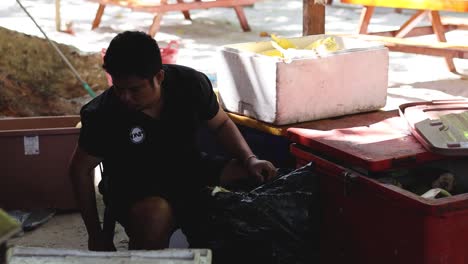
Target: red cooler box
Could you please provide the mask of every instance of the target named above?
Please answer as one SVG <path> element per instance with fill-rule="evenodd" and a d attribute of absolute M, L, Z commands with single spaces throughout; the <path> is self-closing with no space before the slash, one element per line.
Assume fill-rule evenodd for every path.
<path fill-rule="evenodd" d="M 444 263 L 457 264 L 468 263 L 468 193 L 468 179 L 466 158 L 440 156 L 427 152 L 411 134 L 406 126 L 405 120 L 399 117 L 392 117 L 369 126 L 323 131 L 299 128 L 288 128 L 288 138 L 292 141 L 291 150 L 296 159 L 298 167 L 312 161 L 321 177 L 321 199 L 323 214 L 321 229 L 321 263 L 377 263 L 440 264 Z M 435 186 L 450 188 L 453 196 L 441 198 L 424 198 L 420 195 Z M 442 181 L 448 174 L 452 181 Z"/>
<path fill-rule="evenodd" d="M 70 210 L 77 208 L 68 174 L 68 165 L 78 139 L 80 129 L 76 127 L 81 117 L 73 115 L 74 116 L 53 116 L 6 118 L 0 120 L 0 207 L 8 210 L 15 209 L 27 210 L 45 208 L 53 208 Z"/>

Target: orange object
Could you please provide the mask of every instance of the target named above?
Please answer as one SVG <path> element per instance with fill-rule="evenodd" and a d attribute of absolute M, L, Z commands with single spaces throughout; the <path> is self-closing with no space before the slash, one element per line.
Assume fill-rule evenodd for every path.
<path fill-rule="evenodd" d="M 178 41 L 173 40 L 169 42 L 167 46 L 160 49 L 161 53 L 162 63 L 165 64 L 175 64 L 177 59 L 179 45 Z"/>
<path fill-rule="evenodd" d="M 468 1 L 458 0 L 341 0 L 343 3 L 365 5 L 366 6 L 374 6 L 395 8 L 412 9 L 434 10 L 441 11 L 466 12 L 468 12 Z"/>

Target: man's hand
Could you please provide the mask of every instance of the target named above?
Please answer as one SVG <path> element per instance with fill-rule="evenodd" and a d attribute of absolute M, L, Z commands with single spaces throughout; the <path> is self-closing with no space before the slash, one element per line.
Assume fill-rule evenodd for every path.
<path fill-rule="evenodd" d="M 100 234 L 92 238 L 91 235 L 88 240 L 88 249 L 92 251 L 116 251 L 116 249 L 112 240 L 108 238 L 107 238 L 102 234 Z"/>
<path fill-rule="evenodd" d="M 246 162 L 246 166 L 250 174 L 255 177 L 258 182 L 261 183 L 268 181 L 272 179 L 277 176 L 277 171 L 275 167 L 271 162 L 264 160 L 260 160 L 253 156 L 253 157 L 248 158 Z"/>

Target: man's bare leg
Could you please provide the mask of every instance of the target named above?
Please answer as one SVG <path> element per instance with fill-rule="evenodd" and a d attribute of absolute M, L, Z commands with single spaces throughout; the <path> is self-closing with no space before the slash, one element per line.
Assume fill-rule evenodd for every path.
<path fill-rule="evenodd" d="M 166 200 L 160 197 L 149 197 L 136 203 L 129 211 L 129 224 L 127 232 L 130 240 L 129 243 L 129 249 L 132 250 L 140 249 L 151 250 L 163 249 L 168 247 L 170 238 L 175 228 L 175 220 L 172 208 Z"/>

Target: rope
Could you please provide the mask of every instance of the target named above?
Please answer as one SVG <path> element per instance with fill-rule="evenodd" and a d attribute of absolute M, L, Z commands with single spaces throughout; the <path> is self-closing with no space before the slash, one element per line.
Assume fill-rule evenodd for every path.
<path fill-rule="evenodd" d="M 67 65 L 75 76 L 81 83 L 90 96 L 94 98 L 96 95 L 95 93 L 88 84 L 84 81 L 76 70 L 73 66 L 60 50 L 55 43 L 50 40 L 47 35 L 35 20 L 21 3 L 20 0 L 16 0 L 16 1 L 25 12 L 31 19 L 38 28 L 42 33 L 48 42 L 56 51 L 60 56 L 61 58 Z"/>

